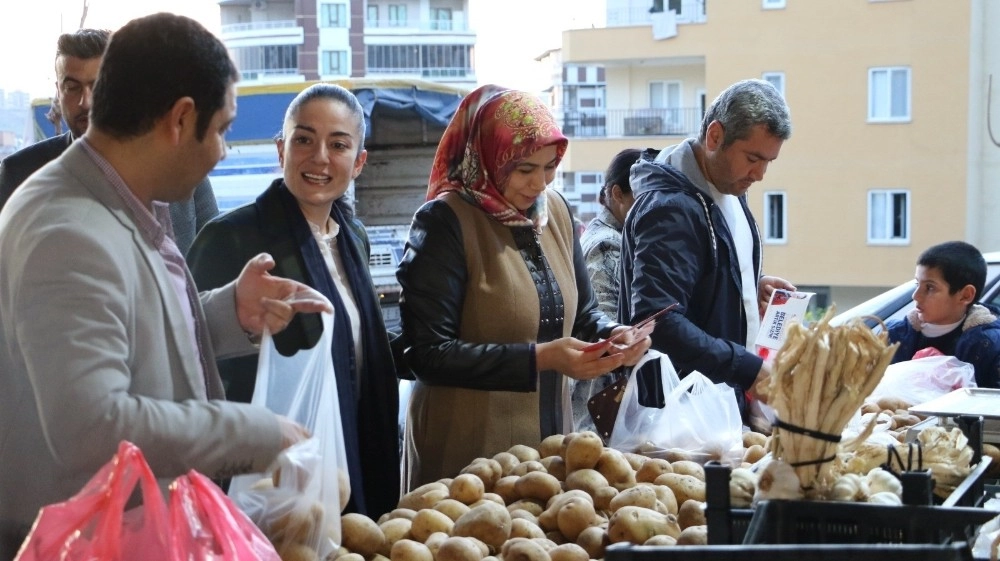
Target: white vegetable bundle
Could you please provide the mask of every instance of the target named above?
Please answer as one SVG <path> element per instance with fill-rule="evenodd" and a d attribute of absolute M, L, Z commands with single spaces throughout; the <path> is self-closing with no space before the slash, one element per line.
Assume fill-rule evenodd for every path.
<path fill-rule="evenodd" d="M 846 325 L 833 327 L 829 323 L 834 311 L 832 306 L 820 321 L 808 328 L 799 323 L 789 325 L 787 337 L 777 355 L 772 370 L 768 393 L 770 405 L 776 410 L 778 419 L 772 440 L 772 450 L 776 458 L 782 459 L 794 467 L 802 488 L 810 489 L 826 474 L 835 458 L 841 433 L 852 416 L 878 383 L 894 355 L 898 344 L 888 345 L 886 333 L 876 335 L 859 317 Z"/>

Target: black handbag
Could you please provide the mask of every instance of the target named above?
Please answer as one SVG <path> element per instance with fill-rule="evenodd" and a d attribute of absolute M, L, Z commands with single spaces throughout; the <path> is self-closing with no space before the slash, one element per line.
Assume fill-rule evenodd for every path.
<path fill-rule="evenodd" d="M 618 375 L 613 382 L 591 397 L 587 403 L 588 410 L 599 435 L 606 445 L 608 443 L 618 415 L 628 379 L 626 375 Z"/>

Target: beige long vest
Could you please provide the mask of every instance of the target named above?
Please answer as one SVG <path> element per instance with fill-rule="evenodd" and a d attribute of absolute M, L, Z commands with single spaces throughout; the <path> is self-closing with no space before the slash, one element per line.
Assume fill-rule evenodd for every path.
<path fill-rule="evenodd" d="M 404 478 L 408 491 L 424 483 L 456 475 L 476 457 L 492 457 L 516 444 L 537 445 L 541 439 L 538 392 L 487 391 L 441 386 L 429 386 L 416 381 L 413 388 L 407 414 L 404 457 Z M 461 228 L 468 278 L 459 334 L 462 341 L 501 344 L 536 342 L 540 321 L 540 305 L 535 284 L 508 228 L 453 192 L 443 198 L 456 214 Z M 564 337 L 571 334 L 578 303 L 573 261 L 574 249 L 573 224 L 564 200 L 553 192 L 547 190 L 549 219 L 540 237 L 542 250 L 561 291 L 566 311 L 562 332 Z M 562 408 L 564 432 L 571 430 L 569 379 L 562 375 L 561 401 L 550 406 Z"/>

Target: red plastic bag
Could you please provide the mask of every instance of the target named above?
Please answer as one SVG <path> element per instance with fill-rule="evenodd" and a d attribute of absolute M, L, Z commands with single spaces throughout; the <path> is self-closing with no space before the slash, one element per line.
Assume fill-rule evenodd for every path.
<path fill-rule="evenodd" d="M 170 489 L 170 514 L 173 531 L 172 536 L 173 561 L 281 561 L 273 546 L 248 517 L 234 505 L 214 483 L 203 475 L 193 470 L 172 482 Z"/>
<path fill-rule="evenodd" d="M 45 506 L 41 510 L 15 561 L 123 561 L 129 559 L 142 559 L 146 561 L 169 561 L 169 524 L 165 503 L 154 476 L 138 447 L 126 441 L 122 441 L 115 456 L 73 497 L 64 502 Z M 137 484 L 141 486 L 143 505 L 126 511 L 126 506 Z"/>

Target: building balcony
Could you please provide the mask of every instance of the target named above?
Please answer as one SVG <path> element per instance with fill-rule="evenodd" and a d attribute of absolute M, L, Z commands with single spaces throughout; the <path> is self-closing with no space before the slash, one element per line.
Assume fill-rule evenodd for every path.
<path fill-rule="evenodd" d="M 243 33 L 249 31 L 258 32 L 272 30 L 284 30 L 287 32 L 288 29 L 297 27 L 297 20 L 276 20 L 272 21 L 261 21 L 221 25 L 221 32 L 224 36 L 230 34 Z M 260 33 L 255 34 L 260 35 Z"/>
<path fill-rule="evenodd" d="M 695 136 L 700 128 L 702 117 L 700 108 L 667 108 L 615 109 L 584 111 L 563 111 L 562 132 L 570 137 L 583 138 L 604 138 L 646 136 Z"/>
<path fill-rule="evenodd" d="M 277 68 L 255 69 L 240 69 L 241 80 L 247 83 L 268 82 L 277 80 L 284 81 L 288 78 L 300 74 L 300 70 L 295 66 L 290 68 Z"/>
<path fill-rule="evenodd" d="M 606 27 L 614 27 L 653 25 L 654 13 L 647 7 L 632 7 L 630 8 L 608 9 L 606 13 Z M 706 23 L 705 0 L 665 0 L 662 7 L 666 11 L 674 11 L 676 24 Z"/>
<path fill-rule="evenodd" d="M 414 19 L 402 20 L 381 19 L 377 20 L 366 20 L 365 25 L 366 34 L 380 34 L 403 35 L 415 33 L 438 35 L 475 35 L 473 31 L 466 21 L 462 20 L 418 20 Z"/>

